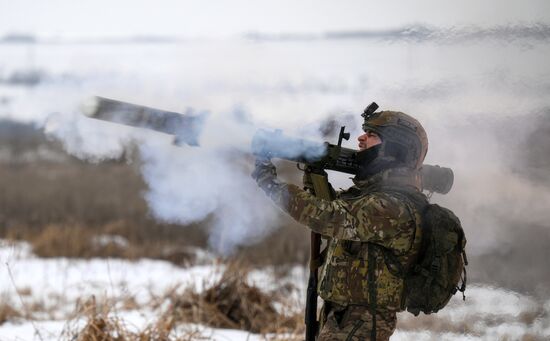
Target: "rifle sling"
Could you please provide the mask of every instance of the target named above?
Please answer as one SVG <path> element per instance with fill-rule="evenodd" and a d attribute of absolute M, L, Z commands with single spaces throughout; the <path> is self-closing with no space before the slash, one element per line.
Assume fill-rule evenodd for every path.
<path fill-rule="evenodd" d="M 310 269 L 319 269 L 323 264 L 326 259 L 326 256 L 328 252 L 328 247 L 325 247 L 319 254 L 315 259 L 311 259 L 310 262 Z"/>

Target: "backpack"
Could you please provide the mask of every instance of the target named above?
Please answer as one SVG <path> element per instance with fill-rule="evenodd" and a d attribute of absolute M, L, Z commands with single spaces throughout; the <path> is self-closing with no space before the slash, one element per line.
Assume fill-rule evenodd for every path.
<path fill-rule="evenodd" d="M 465 300 L 464 292 L 466 288 L 466 271 L 467 259 L 465 251 L 466 238 L 459 220 L 453 212 L 436 204 L 428 204 L 422 212 L 423 221 L 421 225 L 423 236 L 418 260 L 411 270 L 405 276 L 405 298 L 404 303 L 406 310 L 417 316 L 421 312 L 428 314 L 437 312 L 445 306 L 457 291 L 461 291 Z M 458 285 L 462 278 L 462 284 Z"/>
<path fill-rule="evenodd" d="M 400 193 L 392 193 L 410 203 L 421 213 L 422 221 L 420 225 L 422 232 L 422 240 L 417 260 L 413 266 L 407 271 L 403 271 L 401 266 L 396 266 L 397 259 L 388 249 L 383 252 L 388 269 L 395 269 L 399 270 L 394 275 L 404 278 L 404 290 L 402 304 L 402 308 L 417 316 L 421 312 L 428 314 L 437 312 L 445 306 L 456 292 L 461 291 L 465 300 L 464 292 L 466 288 L 466 271 L 465 267 L 468 263 L 465 251 L 466 238 L 459 220 L 453 212 L 436 204 L 431 204 L 415 195 Z"/>

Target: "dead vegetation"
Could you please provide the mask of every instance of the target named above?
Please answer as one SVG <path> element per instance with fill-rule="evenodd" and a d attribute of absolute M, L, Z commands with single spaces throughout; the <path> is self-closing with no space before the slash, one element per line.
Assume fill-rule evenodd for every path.
<path fill-rule="evenodd" d="M 18 318 L 22 318 L 24 314 L 23 314 L 14 308 L 10 303 L 6 302 L 2 302 L 1 304 L 0 302 L 0 325 L 8 321 L 12 321 Z"/>
<path fill-rule="evenodd" d="M 175 288 L 171 290 L 159 301 L 152 302 L 150 308 L 160 311 L 158 320 L 138 330 L 125 324 L 117 315 L 113 303 L 97 302 L 93 296 L 79 304 L 78 311 L 62 336 L 77 341 L 167 341 L 208 340 L 206 327 L 244 330 L 257 334 L 263 334 L 266 340 L 300 340 L 303 333 L 303 319 L 298 306 L 285 298 L 286 291 L 265 292 L 256 286 L 248 283 L 248 269 L 240 264 L 233 263 L 226 266 L 219 279 L 199 290 L 193 287 L 186 288 L 181 292 Z M 75 327 L 78 320 L 85 320 L 85 324 L 79 328 Z"/>
<path fill-rule="evenodd" d="M 8 165 L 0 164 L 0 238 L 31 241 L 38 255 L 44 257 L 112 257 L 137 258 L 141 257 L 160 258 L 167 256 L 162 252 L 166 247 L 191 245 L 206 246 L 206 236 L 197 225 L 188 226 L 184 229 L 175 225 L 159 223 L 150 218 L 147 206 L 140 193 L 145 186 L 136 172 L 129 165 L 116 163 L 97 165 L 87 165 L 76 162 L 57 164 L 49 163 Z M 121 236 L 129 242 L 123 249 L 118 245 L 103 246 L 91 245 L 92 236 Z"/>
<path fill-rule="evenodd" d="M 128 339 L 123 335 L 127 334 L 117 320 L 109 318 L 105 318 L 100 315 L 92 315 L 83 329 L 78 335 L 75 340 L 80 341 L 122 341 Z"/>
<path fill-rule="evenodd" d="M 289 306 L 290 302 L 285 302 L 284 296 L 277 292 L 268 294 L 247 282 L 248 274 L 247 269 L 237 264 L 230 264 L 217 282 L 203 290 L 198 291 L 193 288 L 189 288 L 180 295 L 170 295 L 171 304 L 164 319 L 173 323 L 184 322 L 193 322 L 217 328 L 223 328 L 247 330 L 253 333 L 268 333 L 293 332 L 299 331 L 303 323 L 301 316 L 296 309 L 287 309 L 285 314 L 275 307 L 278 305 Z"/>
<path fill-rule="evenodd" d="M 63 331 L 63 336 L 70 340 L 79 341 L 116 341 L 137 340 L 121 320 L 117 318 L 116 314 L 111 314 L 111 306 L 105 303 L 99 304 L 96 300 L 95 296 L 92 296 L 83 302 L 78 304 L 77 309 L 78 313 L 68 325 L 67 329 Z M 84 327 L 77 330 L 71 330 L 76 327 L 71 325 L 71 322 L 75 322 L 82 318 L 86 320 Z"/>
<path fill-rule="evenodd" d="M 158 222 L 152 219 L 142 195 L 146 188 L 137 171 L 124 162 L 114 162 L 97 165 L 72 161 L 60 164 L 45 162 L 12 165 L 0 164 L 0 239 L 23 240 L 31 242 L 34 253 L 41 257 L 71 257 L 80 258 L 103 257 L 115 257 L 131 259 L 145 258 L 164 259 L 179 265 L 191 264 L 193 255 L 184 250 L 189 247 L 206 248 L 211 216 L 202 222 L 185 226 Z M 304 264 L 308 257 L 308 232 L 287 218 L 282 218 L 280 227 L 270 237 L 254 246 L 242 247 L 233 257 L 237 259 L 246 259 L 259 266 L 267 265 Z M 126 243 L 96 243 L 98 237 L 118 238 Z"/>

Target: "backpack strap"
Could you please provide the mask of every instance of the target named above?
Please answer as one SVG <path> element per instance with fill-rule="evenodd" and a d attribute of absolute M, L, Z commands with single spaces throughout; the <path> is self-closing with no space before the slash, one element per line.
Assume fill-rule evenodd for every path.
<path fill-rule="evenodd" d="M 376 253 L 375 255 L 376 247 L 374 243 L 368 243 L 368 247 L 367 251 L 368 255 L 368 265 L 367 270 L 369 281 L 368 280 L 369 302 L 369 306 L 372 319 L 371 337 L 371 341 L 376 341 L 376 321 L 377 299 L 377 290 L 375 277 L 375 273 Z"/>
<path fill-rule="evenodd" d="M 414 221 L 417 227 L 421 226 L 416 219 L 415 213 L 413 208 L 419 211 L 422 216 L 424 211 L 428 207 L 429 203 L 427 200 L 417 194 L 417 192 L 410 191 L 406 191 L 400 188 L 400 190 L 393 188 L 385 188 L 383 192 L 391 195 L 405 202 L 408 211 L 411 217 Z M 403 266 L 395 254 L 389 250 L 381 246 L 385 263 L 391 274 L 397 277 L 404 279 L 407 274 L 407 270 Z M 415 271 L 419 271 L 419 269 L 414 268 L 409 270 Z M 425 243 L 424 239 L 421 243 Z"/>
<path fill-rule="evenodd" d="M 463 271 L 462 283 L 459 289 L 458 287 L 457 290 L 461 292 L 463 297 L 464 302 L 465 300 L 465 293 L 467 281 L 467 277 L 466 266 L 468 265 L 468 261 L 465 250 L 462 251 L 463 264 L 464 262 Z"/>

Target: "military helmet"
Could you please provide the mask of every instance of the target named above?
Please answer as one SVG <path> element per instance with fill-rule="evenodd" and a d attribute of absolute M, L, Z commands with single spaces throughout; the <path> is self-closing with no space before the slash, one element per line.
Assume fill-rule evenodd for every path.
<path fill-rule="evenodd" d="M 384 111 L 374 112 L 378 107 L 375 102 L 367 107 L 362 115 L 364 118 L 363 131 L 372 131 L 378 134 L 382 141 L 380 154 L 384 156 L 392 156 L 409 167 L 419 169 L 422 165 L 428 149 L 428 140 L 426 132 L 420 123 L 414 118 L 402 112 L 394 111 Z"/>

